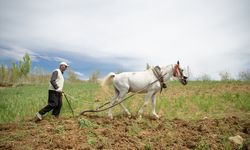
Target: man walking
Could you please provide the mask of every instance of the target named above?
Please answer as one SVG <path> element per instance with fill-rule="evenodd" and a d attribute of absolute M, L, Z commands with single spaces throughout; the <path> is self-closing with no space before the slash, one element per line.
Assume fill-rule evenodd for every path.
<path fill-rule="evenodd" d="M 64 79 L 63 75 L 64 71 L 70 66 L 65 62 L 61 62 L 59 68 L 59 69 L 54 70 L 51 77 L 50 82 L 48 93 L 48 105 L 43 108 L 38 112 L 36 114 L 36 120 L 38 121 L 42 120 L 42 116 L 48 112 L 52 110 L 52 115 L 53 115 L 58 118 L 59 116 L 62 105 L 62 93 L 63 91 Z"/>

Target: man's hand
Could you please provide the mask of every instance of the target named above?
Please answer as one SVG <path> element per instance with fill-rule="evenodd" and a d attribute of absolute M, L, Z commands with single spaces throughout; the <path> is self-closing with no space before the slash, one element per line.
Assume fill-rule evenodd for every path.
<path fill-rule="evenodd" d="M 56 89 L 56 92 L 58 92 L 62 93 L 62 90 Z"/>
<path fill-rule="evenodd" d="M 63 96 L 64 92 L 62 90 L 58 90 L 57 88 L 56 92 L 60 94 L 60 96 L 62 96 L 63 98 L 64 94 Z"/>

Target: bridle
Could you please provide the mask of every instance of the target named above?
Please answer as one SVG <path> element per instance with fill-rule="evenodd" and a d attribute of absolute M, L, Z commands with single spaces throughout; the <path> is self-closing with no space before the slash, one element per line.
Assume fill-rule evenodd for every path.
<path fill-rule="evenodd" d="M 173 76 L 178 78 L 181 83 L 185 85 L 187 84 L 187 79 L 186 81 L 187 77 L 185 76 L 184 76 L 182 71 L 179 66 L 179 63 L 178 63 L 174 66 L 173 70 L 174 68 L 173 72 Z"/>
<path fill-rule="evenodd" d="M 159 66 L 155 66 L 157 67 L 152 68 L 152 71 L 155 76 L 160 83 L 161 89 L 160 91 L 161 93 L 162 89 L 167 87 L 165 83 L 164 82 L 164 77 L 167 73 L 167 71 L 164 75 L 161 71 L 161 68 Z M 183 74 L 179 66 L 179 62 L 176 62 L 178 63 L 174 66 L 173 70 L 174 68 L 173 72 L 173 76 L 178 78 L 183 84 L 186 84 L 186 81 L 187 77 L 183 75 Z"/>
<path fill-rule="evenodd" d="M 179 65 L 177 63 L 174 67 L 173 76 L 176 77 L 180 77 L 176 75 L 180 75 L 182 77 L 183 76 L 181 71 L 180 70 Z"/>

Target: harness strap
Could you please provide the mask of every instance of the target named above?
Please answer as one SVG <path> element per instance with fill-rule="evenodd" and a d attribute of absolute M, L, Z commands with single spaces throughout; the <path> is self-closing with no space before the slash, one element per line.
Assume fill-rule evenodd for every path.
<path fill-rule="evenodd" d="M 162 89 L 167 87 L 165 83 L 164 82 L 163 75 L 161 74 L 160 67 L 159 66 L 155 66 L 152 70 L 155 76 L 160 83 L 161 88 L 160 93 L 162 92 Z"/>

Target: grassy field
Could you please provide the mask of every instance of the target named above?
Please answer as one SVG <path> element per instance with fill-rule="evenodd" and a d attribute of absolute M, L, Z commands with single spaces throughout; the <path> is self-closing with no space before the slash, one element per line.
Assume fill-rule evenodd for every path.
<path fill-rule="evenodd" d="M 110 120 L 107 116 L 107 111 L 98 113 L 89 114 L 86 116 L 78 116 L 72 119 L 70 110 L 64 98 L 61 117 L 56 119 L 47 114 L 41 122 L 36 123 L 31 119 L 35 117 L 35 113 L 47 104 L 47 92 L 48 85 L 26 85 L 14 87 L 2 88 L 0 90 L 0 149 L 12 149 L 16 150 L 23 149 L 106 149 L 142 149 L 146 150 L 157 149 L 193 149 L 197 150 L 218 149 L 243 149 L 250 148 L 250 82 L 204 82 L 194 81 L 185 86 L 173 81 L 167 84 L 168 88 L 157 94 L 157 113 L 162 117 L 158 119 L 151 118 L 151 102 L 144 112 L 144 117 L 137 120 L 136 115 L 143 102 L 143 95 L 136 95 L 125 102 L 125 104 L 132 114 L 132 118 L 125 117 L 122 110 L 119 106 L 114 108 L 114 119 Z M 90 83 L 65 83 L 65 90 L 77 116 L 82 110 L 91 109 L 101 105 L 112 97 L 112 87 L 107 91 L 103 92 L 98 84 Z M 245 140 L 243 145 L 233 144 L 228 138 L 239 134 Z"/>
<path fill-rule="evenodd" d="M 169 119 L 178 118 L 186 120 L 193 119 L 197 119 L 207 117 L 218 118 L 235 115 L 246 118 L 250 116 L 250 82 L 211 82 L 204 82 L 192 81 L 186 87 L 177 82 L 168 82 L 168 88 L 164 90 L 161 94 L 157 94 L 157 111 L 161 116 Z M 2 88 L 0 90 L 0 123 L 16 122 L 34 117 L 35 113 L 47 104 L 48 84 L 43 85 L 26 85 L 14 87 Z M 66 83 L 64 91 L 69 95 L 68 97 L 76 114 L 84 110 L 96 107 L 109 100 L 112 96 L 112 88 L 110 88 L 109 92 L 103 92 L 98 84 L 90 83 Z M 125 104 L 132 114 L 136 115 L 139 108 L 143 102 L 144 95 L 140 94 L 128 99 Z M 64 98 L 61 116 L 69 116 L 72 114 Z M 146 117 L 151 115 L 151 104 L 150 102 L 145 112 Z M 123 113 L 121 108 L 119 106 L 114 109 L 114 114 L 118 115 Z M 107 112 L 96 113 L 101 116 L 106 116 Z"/>

